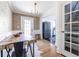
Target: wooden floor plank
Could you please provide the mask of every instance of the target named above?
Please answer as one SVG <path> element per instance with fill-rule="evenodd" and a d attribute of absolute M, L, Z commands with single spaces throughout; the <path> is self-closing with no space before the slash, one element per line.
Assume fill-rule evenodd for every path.
<path fill-rule="evenodd" d="M 45 40 L 39 40 L 38 42 L 37 40 L 37 45 L 39 50 L 42 51 L 41 56 L 44 57 L 65 57 L 60 54 L 56 52 L 56 49 L 54 45 L 51 46 L 50 42 L 49 42 Z"/>

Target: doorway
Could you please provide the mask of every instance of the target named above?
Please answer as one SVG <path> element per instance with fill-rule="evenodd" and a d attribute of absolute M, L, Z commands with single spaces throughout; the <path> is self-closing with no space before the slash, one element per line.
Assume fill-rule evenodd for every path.
<path fill-rule="evenodd" d="M 50 41 L 51 33 L 50 22 L 43 22 L 42 26 L 43 25 L 42 27 L 43 39 L 45 39 L 49 41 Z"/>
<path fill-rule="evenodd" d="M 43 39 L 47 40 L 54 44 L 55 44 L 56 38 L 56 26 L 54 25 L 56 25 L 55 21 L 56 23 L 55 18 L 49 17 L 44 17 L 42 20 L 42 35 Z"/>

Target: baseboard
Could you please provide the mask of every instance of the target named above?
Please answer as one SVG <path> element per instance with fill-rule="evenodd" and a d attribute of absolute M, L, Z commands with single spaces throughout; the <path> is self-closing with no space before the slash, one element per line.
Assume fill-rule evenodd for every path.
<path fill-rule="evenodd" d="M 65 55 L 61 54 L 63 57 L 67 57 Z"/>
<path fill-rule="evenodd" d="M 64 57 L 67 57 L 61 53 L 63 52 L 57 51 L 57 53 L 58 53 Z"/>

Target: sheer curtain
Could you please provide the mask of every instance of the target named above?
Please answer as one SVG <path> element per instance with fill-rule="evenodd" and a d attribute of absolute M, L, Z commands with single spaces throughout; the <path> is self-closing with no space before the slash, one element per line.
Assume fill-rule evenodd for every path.
<path fill-rule="evenodd" d="M 21 29 L 24 35 L 28 37 L 33 36 L 33 31 L 34 33 L 33 29 L 34 31 L 33 19 L 32 17 L 21 16 Z"/>

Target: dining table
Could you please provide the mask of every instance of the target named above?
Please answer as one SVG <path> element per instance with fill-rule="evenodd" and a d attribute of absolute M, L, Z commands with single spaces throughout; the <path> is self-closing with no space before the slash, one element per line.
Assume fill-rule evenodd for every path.
<path fill-rule="evenodd" d="M 32 41 L 33 45 L 32 43 L 33 46 L 32 47 L 32 57 L 34 57 L 34 48 L 35 38 L 34 37 L 30 35 L 31 36 L 25 35 L 22 33 L 18 36 L 16 37 L 13 35 L 17 35 L 15 34 L 20 33 L 20 31 L 13 31 L 10 33 L 11 35 L 6 36 L 3 38 L 4 39 L 0 41 L 0 46 L 6 46 L 12 44 L 14 45 L 15 53 L 15 57 L 22 57 L 23 49 L 23 44 L 24 42 L 28 42 Z M 1 50 L 1 57 L 3 57 L 3 50 Z M 0 39 L 1 39 L 1 38 L 0 37 Z"/>

